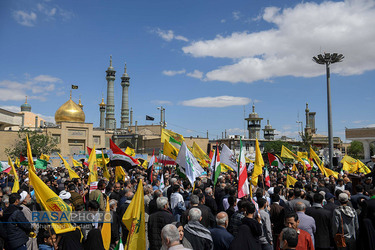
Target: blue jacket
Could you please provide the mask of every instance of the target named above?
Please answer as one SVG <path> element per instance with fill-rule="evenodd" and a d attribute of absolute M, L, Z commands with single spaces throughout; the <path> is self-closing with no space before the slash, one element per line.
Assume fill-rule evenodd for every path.
<path fill-rule="evenodd" d="M 49 246 L 44 244 L 40 244 L 39 246 L 39 250 L 53 250 L 55 249 L 51 246 Z"/>
<path fill-rule="evenodd" d="M 210 230 L 213 241 L 214 247 L 215 250 L 225 250 L 229 249 L 229 247 L 234 238 L 233 235 L 228 232 L 225 228 L 221 226 L 217 226 L 217 227 L 210 229 L 208 230 Z"/>

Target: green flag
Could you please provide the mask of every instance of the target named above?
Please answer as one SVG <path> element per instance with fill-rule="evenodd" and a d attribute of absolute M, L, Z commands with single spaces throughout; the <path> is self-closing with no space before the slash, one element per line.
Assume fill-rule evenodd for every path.
<path fill-rule="evenodd" d="M 38 159 L 37 159 L 34 164 L 35 164 L 35 168 L 41 169 L 45 169 L 47 168 L 48 162 L 44 160 Z"/>

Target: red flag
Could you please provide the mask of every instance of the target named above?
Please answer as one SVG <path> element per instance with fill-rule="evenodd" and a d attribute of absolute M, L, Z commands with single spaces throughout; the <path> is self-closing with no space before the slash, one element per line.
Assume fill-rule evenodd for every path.
<path fill-rule="evenodd" d="M 26 161 L 26 159 L 21 153 L 20 156 L 20 162 Z"/>
<path fill-rule="evenodd" d="M 110 149 L 112 150 L 113 154 L 112 158 L 115 160 L 117 159 L 127 161 L 133 166 L 138 165 L 140 165 L 140 162 L 135 158 L 134 158 L 127 154 L 123 151 L 110 139 Z M 113 157 L 114 156 L 116 157 Z"/>
<path fill-rule="evenodd" d="M 265 175 L 264 173 L 265 179 L 265 185 L 269 187 L 270 187 L 270 179 L 269 172 L 267 168 L 265 168 Z"/>

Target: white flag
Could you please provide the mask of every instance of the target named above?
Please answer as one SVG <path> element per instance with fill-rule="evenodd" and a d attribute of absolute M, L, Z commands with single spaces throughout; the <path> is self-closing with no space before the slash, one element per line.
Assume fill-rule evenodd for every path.
<path fill-rule="evenodd" d="M 192 185 L 194 185 L 195 178 L 201 176 L 204 171 L 193 155 L 188 149 L 185 142 L 183 142 L 181 146 L 181 148 L 176 159 L 176 163 L 180 165 L 180 169 L 183 169 L 187 177 Z"/>
<path fill-rule="evenodd" d="M 220 161 L 225 164 L 232 168 L 238 175 L 238 166 L 235 155 L 232 152 L 225 144 L 222 144 L 222 148 L 220 156 Z"/>
<path fill-rule="evenodd" d="M 165 187 L 164 180 L 164 175 L 162 174 L 161 173 L 161 177 L 159 189 L 162 191 L 163 191 Z"/>

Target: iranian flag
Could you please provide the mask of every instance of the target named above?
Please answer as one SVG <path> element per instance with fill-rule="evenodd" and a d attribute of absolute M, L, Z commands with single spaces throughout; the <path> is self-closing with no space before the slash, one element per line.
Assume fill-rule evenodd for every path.
<path fill-rule="evenodd" d="M 238 198 L 241 198 L 249 194 L 250 194 L 246 165 L 245 152 L 242 146 L 242 142 L 240 138 L 240 152 L 238 166 L 239 179 L 238 184 Z"/>
<path fill-rule="evenodd" d="M 4 162 L 0 161 L 0 172 L 4 172 L 9 173 L 11 170 L 11 166 L 7 163 L 9 162 Z"/>
<path fill-rule="evenodd" d="M 305 167 L 306 165 L 306 170 L 309 171 L 313 170 L 312 169 L 312 165 L 311 167 L 310 162 L 308 159 L 304 158 L 301 159 L 303 160 Z"/>
<path fill-rule="evenodd" d="M 278 168 L 280 170 L 284 169 L 285 166 L 284 165 L 279 156 L 275 155 L 277 154 L 268 153 L 268 157 L 270 165 L 270 166 L 274 166 Z"/>
<path fill-rule="evenodd" d="M 128 162 L 133 166 L 141 165 L 140 164 L 140 162 L 136 159 L 128 155 L 123 151 L 110 139 L 110 148 L 112 152 L 112 153 L 110 157 L 111 160 L 120 160 Z"/>
<path fill-rule="evenodd" d="M 269 172 L 267 168 L 268 167 L 265 167 L 265 171 L 264 175 L 265 179 L 264 182 L 265 180 L 265 185 L 269 187 L 270 187 L 270 179 Z"/>

